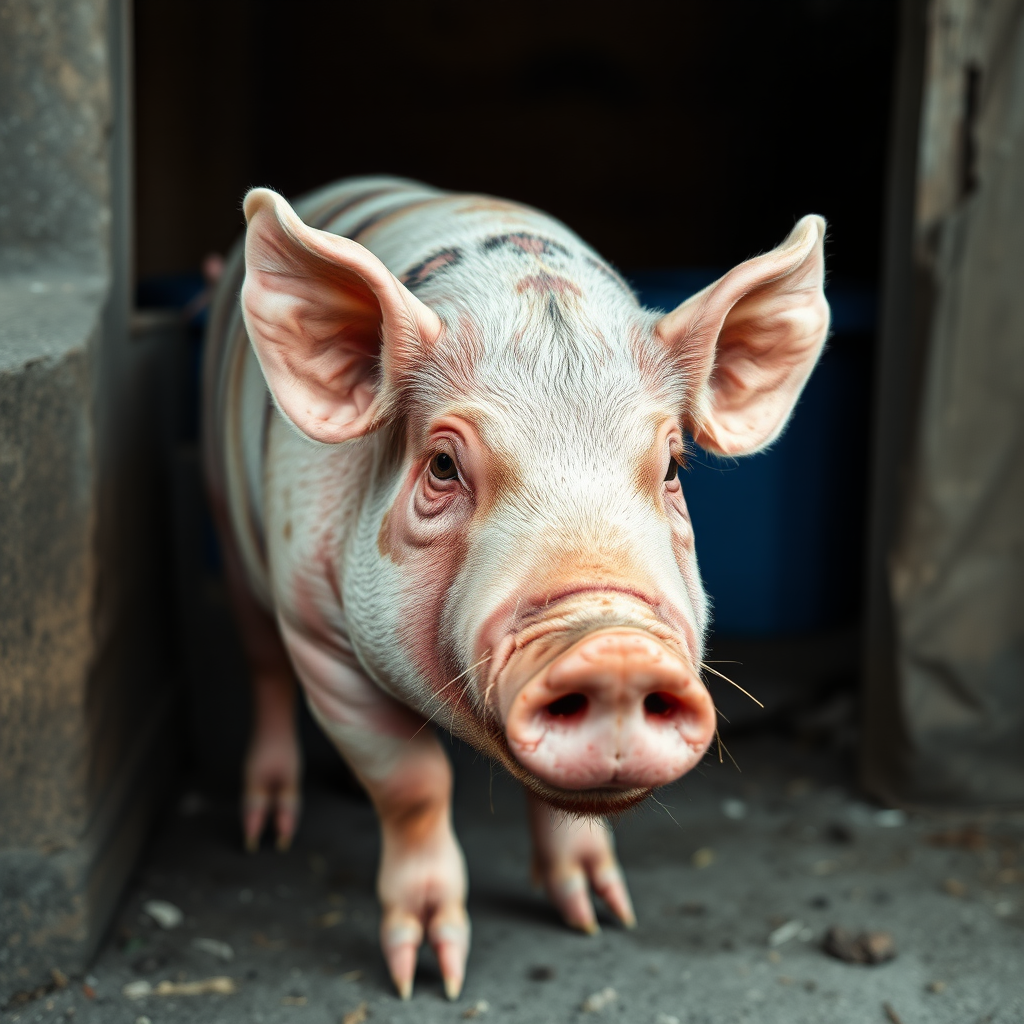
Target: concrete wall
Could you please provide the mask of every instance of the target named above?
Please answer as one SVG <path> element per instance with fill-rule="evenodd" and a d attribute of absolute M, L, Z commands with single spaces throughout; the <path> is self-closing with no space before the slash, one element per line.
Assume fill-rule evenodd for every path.
<path fill-rule="evenodd" d="M 0 995 L 0 1008 L 19 992 L 52 984 L 51 971 L 82 972 L 108 921 L 145 835 L 173 758 L 166 727 L 173 702 L 174 662 L 166 611 L 164 548 L 161 375 L 166 346 L 130 337 L 130 273 L 131 204 L 128 21 L 119 0 L 8 0 L 0 9 Z"/>

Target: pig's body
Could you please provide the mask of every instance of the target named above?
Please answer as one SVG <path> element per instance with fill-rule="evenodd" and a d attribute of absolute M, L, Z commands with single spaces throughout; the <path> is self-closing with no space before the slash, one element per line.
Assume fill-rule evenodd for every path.
<path fill-rule="evenodd" d="M 558 824 L 548 805 L 592 812 L 621 809 L 689 770 L 703 754 L 715 727 L 711 703 L 698 678 L 707 613 L 688 518 L 674 469 L 683 456 L 683 428 L 715 451 L 754 451 L 778 434 L 828 330 L 820 292 L 821 222 L 807 217 L 780 250 L 743 265 L 695 301 L 661 319 L 641 309 L 614 271 L 562 224 L 529 208 L 485 197 L 452 195 L 395 178 L 342 181 L 296 206 L 305 228 L 282 200 L 262 190 L 249 195 L 247 260 L 233 259 L 212 318 L 206 369 L 206 468 L 256 685 L 256 731 L 249 769 L 252 828 L 269 808 L 295 800 L 298 766 L 287 713 L 290 660 L 314 715 L 367 787 L 383 819 L 382 939 L 395 982 L 406 995 L 423 930 L 437 950 L 450 995 L 459 989 L 468 944 L 464 868 L 450 825 L 448 766 L 425 721 L 434 719 L 502 762 L 530 789 L 538 870 L 569 922 L 590 931 L 594 925 L 588 880 L 627 924 L 633 914 L 603 825 Z M 234 298 L 245 270 L 244 319 Z M 277 818 L 282 833 L 294 827 L 294 813 Z"/>

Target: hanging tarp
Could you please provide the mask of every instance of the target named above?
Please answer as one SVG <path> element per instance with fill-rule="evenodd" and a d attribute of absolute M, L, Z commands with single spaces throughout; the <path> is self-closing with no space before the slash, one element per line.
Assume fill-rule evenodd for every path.
<path fill-rule="evenodd" d="M 866 689 L 865 777 L 870 789 L 893 802 L 920 805 L 979 806 L 1024 805 L 1024 0 L 936 0 L 906 5 L 902 69 L 899 77 L 890 199 L 875 474 L 873 560 Z"/>

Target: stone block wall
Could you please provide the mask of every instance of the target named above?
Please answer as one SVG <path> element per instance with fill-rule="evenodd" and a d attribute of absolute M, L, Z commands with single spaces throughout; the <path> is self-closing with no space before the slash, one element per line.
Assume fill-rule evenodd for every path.
<path fill-rule="evenodd" d="M 119 0 L 8 0 L 0 8 L 0 1009 L 22 992 L 52 984 L 53 968 L 72 976 L 85 970 L 135 861 L 175 759 L 169 724 L 175 693 L 175 665 L 168 613 L 161 376 L 166 346 L 131 336 L 128 6 Z"/>

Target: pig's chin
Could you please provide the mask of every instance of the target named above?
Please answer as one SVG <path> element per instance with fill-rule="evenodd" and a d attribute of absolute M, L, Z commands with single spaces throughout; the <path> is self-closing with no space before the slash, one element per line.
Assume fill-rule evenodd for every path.
<path fill-rule="evenodd" d="M 654 791 L 650 788 L 633 787 L 625 789 L 604 788 L 573 790 L 554 787 L 519 766 L 518 778 L 536 796 L 557 809 L 580 815 L 613 815 L 623 812 L 647 799 Z"/>
<path fill-rule="evenodd" d="M 647 799 L 654 791 L 652 787 L 603 787 L 584 789 L 572 789 L 555 786 L 540 778 L 517 761 L 508 746 L 507 740 L 501 732 L 491 736 L 490 753 L 520 782 L 536 796 L 555 808 L 579 815 L 612 815 L 625 811 Z"/>

